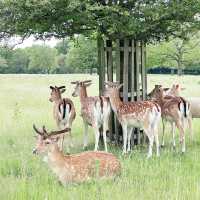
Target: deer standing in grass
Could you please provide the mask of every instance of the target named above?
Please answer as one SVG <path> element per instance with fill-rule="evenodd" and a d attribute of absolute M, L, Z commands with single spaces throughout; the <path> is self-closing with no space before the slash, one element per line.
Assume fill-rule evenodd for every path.
<path fill-rule="evenodd" d="M 160 106 L 162 111 L 163 127 L 163 146 L 164 144 L 164 131 L 165 127 L 164 125 L 164 121 L 169 121 L 171 124 L 172 129 L 173 145 L 174 149 L 175 147 L 175 126 L 178 128 L 180 136 L 180 142 L 182 146 L 182 151 L 184 154 L 185 150 L 185 124 L 187 119 L 188 121 L 189 112 L 190 112 L 189 108 L 189 104 L 185 99 L 181 97 L 171 96 L 164 96 L 164 92 L 162 88 L 162 86 L 157 86 L 156 88 L 155 86 L 154 96 L 155 100 Z"/>
<path fill-rule="evenodd" d="M 70 128 L 66 128 L 63 130 L 57 131 L 47 132 L 44 126 L 42 130 L 38 130 L 34 125 L 33 127 L 37 135 L 36 147 L 33 151 L 34 154 L 45 154 L 47 157 L 47 161 L 50 168 L 55 173 L 59 180 L 63 185 L 67 185 L 69 183 L 75 183 L 82 182 L 88 180 L 92 178 L 110 178 L 120 174 L 121 168 L 119 161 L 113 154 L 99 151 L 95 152 L 85 152 L 77 154 L 71 155 L 64 155 L 62 151 L 60 151 L 57 142 L 61 137 L 62 139 L 64 133 L 70 131 Z"/>
<path fill-rule="evenodd" d="M 81 105 L 81 116 L 83 120 L 84 126 L 84 146 L 82 147 L 86 148 L 88 143 L 88 125 L 93 127 L 95 134 L 95 146 L 94 150 L 97 151 L 99 142 L 99 138 L 102 130 L 103 134 L 103 137 L 105 149 L 106 153 L 107 151 L 106 132 L 109 131 L 109 119 L 111 111 L 109 100 L 103 96 L 92 97 L 88 97 L 86 88 L 92 84 L 90 79 L 85 81 L 80 81 L 72 82 L 70 83 L 75 84 L 74 92 L 72 94 L 73 98 L 79 96 Z"/>
<path fill-rule="evenodd" d="M 148 156 L 148 158 L 152 156 L 152 149 L 154 141 L 155 139 L 156 147 L 156 152 L 158 157 L 159 155 L 159 147 L 158 130 L 158 126 L 161 116 L 161 110 L 158 104 L 155 103 L 150 101 L 127 102 L 122 102 L 119 95 L 119 91 L 122 86 L 122 84 L 115 83 L 109 82 L 105 82 L 105 85 L 107 85 L 104 95 L 110 99 L 111 106 L 119 121 L 122 127 L 123 131 L 123 153 L 126 153 L 131 150 L 130 146 L 131 138 L 132 131 L 134 127 L 137 128 L 142 128 L 147 136 L 149 140 L 149 148 L 147 158 Z M 127 146 L 127 141 L 128 143 L 128 149 Z"/>
<path fill-rule="evenodd" d="M 179 95 L 180 91 L 180 90 L 184 90 L 186 88 L 179 88 L 181 87 L 177 84 L 173 84 L 171 88 L 163 88 L 162 85 L 155 85 L 154 89 L 148 94 L 148 97 L 153 100 L 156 100 L 157 94 L 158 93 L 160 93 L 160 90 L 158 89 L 162 88 L 163 97 L 166 101 L 175 97 L 179 97 L 179 101 L 181 101 L 181 99 L 180 98 L 185 101 L 186 103 L 189 110 L 188 109 L 188 114 L 185 121 L 189 122 L 188 123 L 189 129 L 189 131 L 192 138 L 193 133 L 192 132 L 192 119 L 191 114 L 194 109 L 191 102 L 189 101 L 187 101 Z M 171 121 L 170 124 L 171 124 L 172 132 L 172 142 L 174 149 L 175 147 L 175 126 L 176 128 L 175 122 Z M 162 121 L 163 127 L 162 145 L 163 148 L 165 144 L 164 138 L 165 132 L 165 122 L 168 120 L 164 120 L 164 117 Z M 197 108 L 198 110 L 198 107 Z"/>
<path fill-rule="evenodd" d="M 56 87 L 50 86 L 51 92 L 49 100 L 52 102 L 54 102 L 53 113 L 54 118 L 56 122 L 58 128 L 61 130 L 65 128 L 71 128 L 73 122 L 76 116 L 75 108 L 73 102 L 68 98 L 62 98 L 61 94 L 65 92 L 65 86 L 59 86 L 61 87 L 54 86 Z M 69 135 L 68 133 L 68 139 L 67 137 L 68 143 L 68 149 L 69 147 L 69 142 L 72 147 L 72 141 L 71 130 Z M 63 138 L 60 139 L 60 144 L 59 146 L 62 151 L 63 147 L 64 139 L 64 135 L 63 133 Z"/>

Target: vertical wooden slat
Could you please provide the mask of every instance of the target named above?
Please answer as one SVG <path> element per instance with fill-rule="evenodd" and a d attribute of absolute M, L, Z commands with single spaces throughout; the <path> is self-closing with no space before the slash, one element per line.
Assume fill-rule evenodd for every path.
<path fill-rule="evenodd" d="M 144 43 L 144 58 L 145 72 L 145 85 L 146 91 L 144 92 L 146 92 L 145 96 L 147 99 L 147 67 L 146 69 L 147 63 L 146 64 L 147 60 L 147 54 L 146 47 L 146 43 Z"/>
<path fill-rule="evenodd" d="M 145 57 L 144 46 L 144 42 L 142 42 L 141 45 L 141 70 L 142 84 L 142 100 L 145 100 L 146 98 L 146 85 L 145 80 L 146 74 L 145 70 L 146 72 L 145 61 Z"/>
<path fill-rule="evenodd" d="M 100 95 L 102 95 L 104 89 L 105 73 L 105 57 L 104 42 L 102 38 L 100 40 L 101 58 L 101 68 L 100 73 L 101 71 L 99 78 L 100 91 Z"/>
<path fill-rule="evenodd" d="M 107 47 L 110 47 L 107 53 L 107 67 L 108 73 L 107 71 L 108 75 L 108 81 L 113 81 L 113 63 L 112 48 L 112 42 L 113 41 L 109 40 L 107 42 Z"/>
<path fill-rule="evenodd" d="M 140 76 L 139 72 L 140 62 L 139 47 L 139 43 L 137 40 L 136 45 L 136 63 L 135 61 L 136 65 L 135 67 L 136 67 L 135 81 L 136 79 L 136 91 L 137 101 L 140 100 L 140 89 L 139 80 Z"/>
<path fill-rule="evenodd" d="M 119 81 L 120 83 L 120 43 L 119 39 L 117 40 L 116 41 L 116 81 Z"/>
<path fill-rule="evenodd" d="M 124 83 L 123 88 L 123 99 L 124 101 L 128 101 L 128 53 L 129 55 L 128 46 L 128 41 L 126 38 L 124 41 L 124 59 L 123 74 L 123 85 Z"/>
<path fill-rule="evenodd" d="M 116 41 L 116 81 L 119 81 L 120 83 L 120 43 L 119 39 L 117 40 Z M 114 122 L 115 126 L 114 124 L 115 132 L 115 140 L 118 145 L 119 139 L 119 126 L 120 126 L 118 121 L 116 115 L 114 115 Z"/>
<path fill-rule="evenodd" d="M 131 42 L 131 60 L 132 58 L 131 65 L 131 101 L 135 101 L 135 43 L 133 39 Z"/>

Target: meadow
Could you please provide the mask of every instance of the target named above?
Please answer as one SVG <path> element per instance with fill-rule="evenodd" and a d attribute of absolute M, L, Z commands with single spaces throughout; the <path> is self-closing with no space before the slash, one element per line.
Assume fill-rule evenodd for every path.
<path fill-rule="evenodd" d="M 83 127 L 80 115 L 80 106 L 79 99 L 70 97 L 74 86 L 70 85 L 70 81 L 92 79 L 93 84 L 88 90 L 89 95 L 98 95 L 98 77 L 95 75 L 85 75 L 76 74 L 72 75 L 0 75 L 0 200 L 60 200 L 64 199 L 75 200 L 92 200 L 97 199 L 101 200 L 142 199 L 154 200 L 159 199 L 200 199 L 200 127 L 198 119 L 194 120 L 194 139 L 192 142 L 187 131 L 186 137 L 186 152 L 184 155 L 180 153 L 180 149 L 177 132 L 176 139 L 177 146 L 175 152 L 172 148 L 171 143 L 170 127 L 167 128 L 166 148 L 161 149 L 161 155 L 158 159 L 154 154 L 150 160 L 146 160 L 147 146 L 134 148 L 131 154 L 123 157 L 121 148 L 110 145 L 109 150 L 119 157 L 122 165 L 122 175 L 114 180 L 95 180 L 82 184 L 72 184 L 66 187 L 61 186 L 46 164 L 40 157 L 32 154 L 32 150 L 35 144 L 34 131 L 31 129 L 34 122 L 37 126 L 46 125 L 48 130 L 57 129 L 52 114 L 52 104 L 49 100 L 50 89 L 49 85 L 66 85 L 67 91 L 64 95 L 73 99 L 77 110 L 77 117 L 73 125 L 72 133 L 74 140 L 74 147 L 71 152 L 82 152 L 82 135 Z M 178 83 L 186 88 L 183 92 L 183 96 L 200 96 L 200 80 L 199 76 L 185 76 L 181 77 L 166 75 L 148 75 L 148 91 L 156 84 L 162 84 L 169 87 L 172 83 Z M 93 150 L 94 146 L 94 136 L 93 131 L 90 127 L 90 142 L 89 149 Z"/>

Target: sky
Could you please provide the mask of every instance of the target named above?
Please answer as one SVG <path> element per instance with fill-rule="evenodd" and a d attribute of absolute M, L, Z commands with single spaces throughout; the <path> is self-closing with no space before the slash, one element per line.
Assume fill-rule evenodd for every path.
<path fill-rule="evenodd" d="M 21 39 L 18 37 L 14 37 L 10 39 L 8 39 L 10 40 L 5 42 L 11 45 L 11 46 L 15 46 L 15 48 L 24 48 L 29 47 L 33 45 L 37 45 L 36 44 L 40 45 L 44 44 L 50 46 L 50 47 L 54 47 L 59 40 L 54 38 L 52 38 L 48 40 L 42 41 L 44 40 L 35 40 L 33 36 L 32 36 L 28 38 L 23 41 L 23 43 L 20 43 Z"/>

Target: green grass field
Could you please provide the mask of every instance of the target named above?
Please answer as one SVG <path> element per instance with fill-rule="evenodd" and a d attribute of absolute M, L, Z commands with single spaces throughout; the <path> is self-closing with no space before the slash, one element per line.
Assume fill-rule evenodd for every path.
<path fill-rule="evenodd" d="M 76 80 L 92 79 L 94 83 L 88 91 L 89 95 L 97 95 L 98 91 L 98 77 L 87 75 L 0 75 L 0 200 L 12 200 L 14 199 L 27 200 L 33 199 L 38 200 L 61 200 L 65 199 L 74 200 L 113 199 L 117 200 L 136 199 L 150 199 L 154 200 L 161 199 L 200 199 L 200 141 L 199 120 L 194 120 L 194 141 L 191 141 L 187 132 L 186 142 L 186 152 L 183 156 L 180 152 L 180 147 L 178 143 L 178 133 L 177 136 L 177 150 L 173 151 L 170 144 L 171 140 L 168 127 L 168 131 L 165 149 L 162 149 L 160 158 L 155 157 L 155 151 L 152 159 L 146 160 L 147 146 L 134 149 L 131 154 L 125 157 L 121 155 L 122 151 L 120 148 L 109 146 L 109 150 L 118 156 L 122 164 L 122 173 L 120 177 L 114 180 L 94 180 L 83 184 L 71 185 L 64 187 L 59 184 L 47 165 L 40 157 L 32 154 L 32 150 L 35 144 L 34 133 L 32 129 L 33 122 L 38 126 L 45 124 L 48 129 L 57 129 L 52 114 L 52 103 L 49 102 L 49 85 L 67 85 L 67 91 L 64 95 L 71 98 L 72 88 L 69 81 Z M 200 96 L 200 78 L 197 76 L 186 76 L 182 77 L 172 76 L 148 75 L 149 90 L 156 84 L 162 84 L 169 87 L 172 83 L 179 83 L 187 89 L 183 92 L 183 96 Z M 83 128 L 81 119 L 79 115 L 80 111 L 79 99 L 73 98 L 77 111 L 77 117 L 73 125 L 72 133 L 74 137 L 74 147 L 71 152 L 78 152 L 82 151 L 82 132 Z M 92 151 L 94 147 L 94 137 L 92 129 L 90 127 L 90 145 L 89 147 Z"/>

